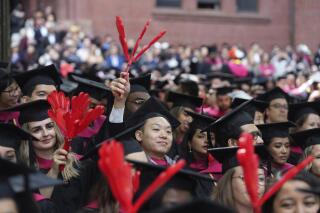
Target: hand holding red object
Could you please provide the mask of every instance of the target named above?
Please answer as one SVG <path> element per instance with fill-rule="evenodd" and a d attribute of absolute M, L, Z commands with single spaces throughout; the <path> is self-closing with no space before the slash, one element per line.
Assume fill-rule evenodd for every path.
<path fill-rule="evenodd" d="M 176 164 L 171 166 L 166 170 L 159 175 L 156 179 L 143 193 L 139 198 L 135 204 L 132 203 L 132 199 L 134 194 L 137 190 L 139 186 L 139 172 L 132 172 L 132 166 L 126 162 L 124 158 L 124 153 L 122 145 L 113 140 L 109 142 L 102 145 L 99 151 L 99 158 L 98 165 L 102 173 L 106 178 L 114 196 L 118 201 L 122 210 L 126 213 L 136 213 L 144 202 L 150 198 L 154 192 L 160 188 L 163 185 L 173 176 L 179 171 L 180 171 L 185 164 L 185 161 L 180 161 Z"/>
<path fill-rule="evenodd" d="M 253 207 L 255 204 L 258 200 L 259 199 L 258 194 L 258 169 L 259 161 L 258 157 L 254 152 L 253 142 L 253 138 L 251 134 L 245 133 L 243 133 L 240 138 L 239 141 L 238 146 L 239 144 L 239 149 L 237 152 L 237 158 L 239 162 L 242 167 L 244 176 L 244 179 L 247 190 L 249 196 Z"/>
<path fill-rule="evenodd" d="M 116 17 L 116 24 L 119 35 L 119 39 L 123 50 L 123 52 L 128 63 L 126 70 L 126 72 L 129 72 L 130 66 L 140 58 L 145 51 L 146 51 L 156 42 L 167 32 L 165 31 L 160 32 L 157 36 L 153 38 L 151 42 L 146 46 L 135 56 L 134 56 L 145 33 L 150 24 L 150 20 L 147 21 L 135 44 L 131 56 L 129 56 L 129 52 L 127 43 L 126 38 L 124 26 L 121 17 L 117 16 Z"/>
<path fill-rule="evenodd" d="M 95 120 L 104 113 L 104 106 L 97 106 L 93 109 L 89 109 L 90 100 L 89 95 L 85 93 L 81 93 L 77 96 L 72 97 L 71 106 L 69 98 L 65 97 L 63 92 L 54 91 L 48 95 L 48 101 L 52 108 L 48 110 L 48 114 L 51 119 L 55 121 L 65 138 L 64 150 L 69 151 L 70 147 L 70 141 L 88 127 L 90 123 Z"/>

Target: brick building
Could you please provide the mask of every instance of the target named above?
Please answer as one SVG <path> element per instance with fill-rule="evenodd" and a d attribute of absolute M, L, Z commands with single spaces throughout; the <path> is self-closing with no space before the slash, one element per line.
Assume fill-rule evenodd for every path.
<path fill-rule="evenodd" d="M 239 43 L 248 46 L 255 41 L 259 43 L 263 48 L 270 49 L 275 43 L 283 47 L 289 44 L 297 44 L 301 42 L 306 43 L 314 51 L 320 42 L 320 7 L 319 0 L 25 0 L 24 3 L 30 12 L 46 5 L 52 5 L 56 12 L 59 21 L 66 23 L 71 20 L 75 21 L 83 26 L 88 30 L 98 35 L 110 34 L 116 37 L 117 33 L 115 26 L 115 16 L 118 15 L 123 18 L 127 31 L 128 37 L 134 38 L 140 31 L 145 22 L 148 18 L 152 18 L 152 24 L 146 38 L 147 39 L 158 33 L 162 29 L 167 29 L 167 34 L 164 38 L 172 43 L 185 43 L 197 45 L 214 43 L 219 44 L 224 42 L 235 43 Z"/>

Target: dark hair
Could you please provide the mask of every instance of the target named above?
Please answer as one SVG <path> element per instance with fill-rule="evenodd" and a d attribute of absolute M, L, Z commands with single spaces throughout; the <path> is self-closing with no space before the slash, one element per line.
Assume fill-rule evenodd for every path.
<path fill-rule="evenodd" d="M 187 165 L 188 164 L 192 163 L 194 159 L 193 154 L 192 152 L 189 152 L 189 149 L 188 144 L 192 139 L 194 135 L 196 132 L 197 128 L 191 123 L 189 130 L 186 133 L 183 138 L 182 143 L 178 145 L 178 153 L 179 157 L 185 159 L 187 161 Z"/>
<path fill-rule="evenodd" d="M 299 128 L 301 128 L 307 119 L 308 117 L 311 113 L 308 113 L 304 114 L 300 117 L 299 118 L 295 123 L 296 123 L 296 128 L 294 128 L 293 132 L 295 132 L 299 131 Z"/>
<path fill-rule="evenodd" d="M 315 188 L 315 187 L 319 186 L 320 183 L 318 179 L 312 174 L 308 172 L 304 171 L 301 172 L 290 180 L 288 181 L 295 180 L 296 180 L 304 182 L 311 188 Z M 273 204 L 275 199 L 277 195 L 281 189 L 279 191 L 274 194 L 266 201 L 262 207 L 262 212 L 265 213 L 270 213 L 274 212 L 273 208 Z M 277 182 L 279 181 L 278 178 L 274 178 L 272 182 L 269 186 L 268 188 L 269 188 Z"/>

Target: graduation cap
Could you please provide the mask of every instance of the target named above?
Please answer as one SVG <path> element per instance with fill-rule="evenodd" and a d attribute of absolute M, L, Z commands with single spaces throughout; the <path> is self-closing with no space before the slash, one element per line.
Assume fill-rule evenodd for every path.
<path fill-rule="evenodd" d="M 299 118 L 303 117 L 304 115 L 313 113 L 319 115 L 320 111 L 320 101 L 316 101 L 314 102 L 308 102 L 293 104 L 289 104 L 289 109 L 288 118 L 290 121 L 297 122 Z"/>
<path fill-rule="evenodd" d="M 71 80 L 72 80 L 78 84 L 78 86 L 76 90 L 76 93 L 84 92 L 89 94 L 89 96 L 98 100 L 100 100 L 106 97 L 109 99 L 112 97 L 113 97 L 111 90 L 108 88 L 102 83 L 98 82 L 88 79 L 84 78 L 74 75 L 70 75 Z"/>
<path fill-rule="evenodd" d="M 294 98 L 290 96 L 280 88 L 278 87 L 275 88 L 259 96 L 255 99 L 267 102 L 270 104 L 270 103 L 272 100 L 281 98 L 282 99 L 286 99 L 288 103 L 292 103 L 294 100 Z"/>
<path fill-rule="evenodd" d="M 237 85 L 239 87 L 243 84 L 253 85 L 252 84 L 252 78 L 250 77 L 245 77 L 243 78 L 235 78 L 233 82 L 233 84 Z"/>
<path fill-rule="evenodd" d="M 240 136 L 241 132 L 241 126 L 248 124 L 254 124 L 254 119 L 249 113 L 245 111 L 245 109 L 251 102 L 252 101 L 248 101 L 243 103 L 217 120 L 202 131 L 206 131 L 209 129 L 213 129 L 214 134 L 215 132 L 216 140 L 217 144 L 221 146 L 227 146 L 226 141 L 227 139 L 232 138 L 236 139 Z"/>
<path fill-rule="evenodd" d="M 35 172 L 28 175 L 28 182 L 29 188 L 32 192 L 33 191 L 37 189 L 44 188 L 52 186 L 60 185 L 64 184 L 62 183 L 64 182 L 58 179 L 49 178 L 48 176 L 40 172 Z M 17 175 L 9 178 L 9 182 L 12 187 L 12 188 L 15 193 L 19 193 L 25 191 L 24 180 L 24 179 L 23 175 Z"/>
<path fill-rule="evenodd" d="M 147 119 L 155 117 L 164 117 L 170 124 L 173 130 L 180 125 L 180 122 L 173 116 L 171 114 L 165 107 L 162 103 L 153 97 L 150 97 L 137 111 L 130 115 L 128 119 L 125 122 L 125 130 L 112 137 L 105 140 L 105 141 L 109 141 L 113 139 L 119 139 L 129 135 L 139 128 L 144 124 Z M 103 143 L 100 143 L 90 150 L 83 156 L 82 160 L 84 160 L 91 157 L 96 154 L 97 151 Z"/>
<path fill-rule="evenodd" d="M 159 209 L 151 212 L 154 213 L 182 213 L 180 212 L 187 213 L 192 213 L 196 212 L 207 213 L 230 213 L 235 212 L 230 209 L 212 201 L 203 199 L 198 199 L 179 205 L 169 208 L 163 209 Z"/>
<path fill-rule="evenodd" d="M 151 75 L 150 73 L 136 78 L 132 78 L 129 80 L 130 84 L 130 93 L 137 92 L 144 92 L 149 93 L 150 88 L 151 84 Z"/>
<path fill-rule="evenodd" d="M 12 124 L 8 124 L 0 123 L 0 146 L 9 147 L 13 148 L 13 149 L 17 150 L 22 140 L 38 140 L 35 138 L 30 134 L 24 130 Z"/>
<path fill-rule="evenodd" d="M 224 173 L 228 170 L 235 167 L 240 165 L 237 159 L 236 154 L 239 148 L 239 147 L 235 146 L 237 147 L 226 147 L 212 148 L 208 149 L 208 151 L 216 160 L 222 164 L 222 173 Z M 255 152 L 259 157 L 261 162 L 268 160 L 269 156 L 269 154 L 265 146 L 263 145 L 255 145 L 254 148 L 255 148 Z"/>
<path fill-rule="evenodd" d="M 205 78 L 205 80 L 219 79 L 224 81 L 225 80 L 230 82 L 231 83 L 233 82 L 234 78 L 234 76 L 232 74 L 220 72 L 218 71 L 214 72 L 211 72 L 204 76 Z"/>
<path fill-rule="evenodd" d="M 208 176 L 203 175 L 193 171 L 184 169 L 182 169 L 176 174 L 163 186 L 162 190 L 170 188 L 178 189 L 183 190 L 190 192 L 193 197 L 198 197 L 199 195 L 197 194 L 200 189 L 199 181 L 207 181 L 213 184 L 214 180 Z M 161 172 L 166 171 L 167 167 L 152 164 L 138 161 L 128 160 L 128 162 L 133 164 L 133 166 L 136 170 L 140 171 L 140 185 L 139 189 L 135 195 L 135 197 L 139 197 L 146 188 L 159 176 Z M 158 197 L 160 192 L 158 191 L 154 196 Z"/>
<path fill-rule="evenodd" d="M 263 113 L 268 106 L 269 104 L 267 102 L 261 101 L 254 99 L 248 100 L 246 99 L 236 98 L 232 100 L 231 108 L 234 108 L 240 105 L 245 102 L 250 101 L 250 103 L 243 109 L 247 112 L 253 117 L 254 117 L 256 111 Z"/>
<path fill-rule="evenodd" d="M 297 126 L 295 124 L 289 121 L 287 122 L 272 123 L 257 125 L 257 126 L 262 133 L 262 137 L 265 145 L 267 145 L 271 143 L 271 139 L 277 137 L 281 138 L 285 138 L 289 137 L 289 128 Z"/>
<path fill-rule="evenodd" d="M 186 110 L 184 111 L 193 118 L 193 119 L 190 126 L 193 128 L 197 128 L 201 129 L 201 130 L 205 128 L 212 123 L 217 120 L 217 118 L 206 116 L 208 115 L 205 115 L 193 112 Z"/>
<path fill-rule="evenodd" d="M 290 135 L 294 142 L 303 149 L 304 149 L 310 146 L 320 144 L 320 128 L 313 128 L 315 129 L 311 129 L 298 132 L 291 134 Z"/>
<path fill-rule="evenodd" d="M 166 91 L 165 90 L 164 87 L 169 83 L 166 79 L 165 81 L 155 81 L 154 84 L 154 88 L 149 91 L 151 92 L 149 92 L 151 96 L 159 97 L 159 93 L 162 92 Z"/>
<path fill-rule="evenodd" d="M 25 72 L 15 76 L 15 78 L 21 89 L 23 94 L 29 96 L 33 93 L 32 92 L 36 86 L 41 84 L 48 85 L 53 85 L 57 87 L 63 82 L 60 78 L 58 71 L 54 65 L 53 64 L 51 65 L 42 67 Z"/>
<path fill-rule="evenodd" d="M 192 109 L 194 109 L 198 107 L 202 106 L 203 100 L 204 99 L 194 96 L 192 96 L 183 94 L 170 91 L 168 94 L 167 99 L 168 102 L 173 102 L 173 107 L 178 107 L 176 106 L 184 107 L 188 107 Z"/>
<path fill-rule="evenodd" d="M 36 189 L 63 184 L 63 182 L 57 179 L 50 178 L 43 174 L 25 166 L 14 163 L 0 158 L 0 197 L 13 197 L 15 193 L 28 192 Z"/>
<path fill-rule="evenodd" d="M 69 96 L 70 96 L 75 92 L 78 87 L 79 84 L 75 82 L 65 79 L 62 79 L 62 82 L 64 83 L 61 84 L 59 89 L 63 92 Z"/>
<path fill-rule="evenodd" d="M 185 94 L 187 94 L 193 96 L 197 96 L 199 94 L 199 90 L 198 83 L 193 80 L 188 79 L 184 79 L 179 82 L 179 87 L 180 85 L 181 91 Z"/>
<path fill-rule="evenodd" d="M 146 120 L 153 117 L 158 117 L 158 116 L 166 118 L 171 125 L 172 129 L 174 129 L 180 125 L 180 123 L 165 107 L 161 102 L 156 99 L 152 97 L 151 97 L 135 112 L 130 116 L 129 117 L 125 123 L 126 128 L 132 128 L 140 124 L 140 126 L 139 127 L 143 125 Z M 135 129 L 131 130 L 134 131 Z"/>
<path fill-rule="evenodd" d="M 48 113 L 48 109 L 50 109 L 50 104 L 45 100 L 38 100 L 34 101 L 22 104 L 3 110 L 1 111 L 9 111 L 14 112 L 19 111 L 20 113 L 19 120 L 19 124 L 22 125 L 25 123 L 37 121 L 41 121 L 46 119 L 49 118 Z"/>
<path fill-rule="evenodd" d="M 234 87 L 228 86 L 226 87 L 221 87 L 217 88 L 217 91 L 216 96 L 220 96 L 218 95 L 222 96 L 230 94 L 232 91 L 233 93 Z"/>

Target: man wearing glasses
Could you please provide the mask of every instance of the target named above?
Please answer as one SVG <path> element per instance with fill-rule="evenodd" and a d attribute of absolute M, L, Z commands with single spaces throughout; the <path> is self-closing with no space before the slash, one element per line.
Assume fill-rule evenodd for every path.
<path fill-rule="evenodd" d="M 7 70 L 3 68 L 0 68 L 0 110 L 2 110 L 8 108 L 13 107 L 19 104 L 21 96 L 21 92 L 20 88 L 13 77 L 9 74 Z M 15 118 L 16 119 L 18 118 L 19 114 L 20 113 L 14 112 L 0 112 L 0 123 L 4 123 L 13 122 Z"/>
<path fill-rule="evenodd" d="M 273 123 L 284 122 L 288 121 L 288 105 L 292 100 L 292 98 L 281 89 L 277 87 L 270 91 L 258 97 L 257 96 L 257 100 L 260 100 L 268 102 L 269 104 L 265 111 L 266 119 L 265 123 Z"/>
<path fill-rule="evenodd" d="M 254 102 L 250 100 L 243 103 L 216 121 L 204 130 L 205 131 L 208 129 L 212 129 L 215 135 L 216 141 L 218 147 L 227 147 L 238 146 L 237 141 L 241 133 L 252 133 L 254 140 L 254 144 L 263 144 L 262 135 L 260 131 L 254 123 L 254 117 L 244 110 L 250 105 Z"/>

